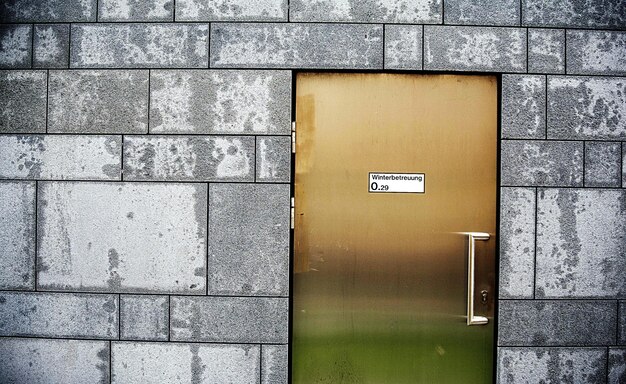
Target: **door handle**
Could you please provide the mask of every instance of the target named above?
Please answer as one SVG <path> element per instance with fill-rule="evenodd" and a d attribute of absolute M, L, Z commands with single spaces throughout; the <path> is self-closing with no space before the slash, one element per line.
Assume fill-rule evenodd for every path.
<path fill-rule="evenodd" d="M 488 318 L 474 315 L 474 301 L 475 279 L 475 240 L 487 240 L 491 237 L 488 233 L 474 232 L 467 233 L 469 237 L 468 248 L 468 283 L 467 306 L 467 326 L 476 325 L 484 325 L 488 323 Z"/>

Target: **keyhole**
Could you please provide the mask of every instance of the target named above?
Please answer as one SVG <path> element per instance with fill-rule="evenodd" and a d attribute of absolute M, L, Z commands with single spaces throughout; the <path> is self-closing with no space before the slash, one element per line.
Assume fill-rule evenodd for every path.
<path fill-rule="evenodd" d="M 481 293 L 481 302 L 482 304 L 486 304 L 487 303 L 488 293 L 486 290 L 482 290 Z"/>

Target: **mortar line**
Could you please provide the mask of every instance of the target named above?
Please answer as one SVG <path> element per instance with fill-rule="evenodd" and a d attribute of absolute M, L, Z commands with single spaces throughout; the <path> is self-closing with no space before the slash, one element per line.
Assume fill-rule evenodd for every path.
<path fill-rule="evenodd" d="M 34 62 L 35 50 L 34 41 L 35 29 L 35 25 L 34 22 L 31 26 L 31 60 L 30 67 L 31 69 L 34 68 Z"/>
<path fill-rule="evenodd" d="M 38 215 L 39 217 L 38 210 L 38 181 L 35 181 L 35 226 L 34 231 L 35 235 L 34 248 L 34 291 L 37 291 L 38 279 L 37 277 L 38 273 L 38 260 L 37 262 L 38 256 Z"/>
<path fill-rule="evenodd" d="M 209 134 L 201 133 L 152 133 L 150 137 L 179 138 L 184 138 L 189 136 L 194 137 L 221 137 L 244 138 L 251 140 L 254 135 L 250 134 L 240 134 L 240 135 L 228 133 L 207 133 Z M 49 132 L 49 135 L 66 136 L 104 136 L 108 137 L 125 135 L 126 136 L 137 136 L 146 137 L 146 133 L 104 133 L 82 132 Z M 33 135 L 38 135 L 34 132 L 25 133 L 16 131 L 14 132 L 0 132 L 0 137 L 5 136 L 13 136 L 18 135 L 22 136 Z M 284 137 L 290 137 L 290 134 L 273 134 L 269 135 L 260 135 L 262 136 L 271 137 L 275 136 Z M 581 141 L 579 140 L 556 140 L 559 141 Z M 508 139 L 512 141 L 517 139 Z"/>
<path fill-rule="evenodd" d="M 112 382 L 112 343 L 109 339 L 108 345 L 109 351 L 109 384 L 113 383 Z"/>
<path fill-rule="evenodd" d="M 73 23 L 69 23 L 68 32 L 68 50 L 67 69 L 71 69 L 71 53 L 72 41 L 71 37 L 72 31 L 72 27 Z"/>
<path fill-rule="evenodd" d="M 172 6 L 172 22 L 176 23 L 176 17 L 175 19 L 176 13 L 176 0 L 171 0 L 173 1 Z"/>
<path fill-rule="evenodd" d="M 168 295 L 168 331 L 167 340 L 168 342 L 171 341 L 171 295 Z"/>
<path fill-rule="evenodd" d="M 120 181 L 124 181 L 124 149 L 125 135 L 122 134 L 121 139 L 121 144 L 120 163 Z"/>
<path fill-rule="evenodd" d="M 96 24 L 99 20 L 99 0 L 96 0 Z"/>
<path fill-rule="evenodd" d="M 206 183 L 207 187 L 207 200 L 206 210 L 207 214 L 206 217 L 205 244 L 206 248 L 205 263 L 205 295 L 208 296 L 209 294 L 209 282 L 208 278 L 209 258 L 209 236 L 210 216 L 209 212 L 210 196 L 210 183 Z"/>
<path fill-rule="evenodd" d="M 122 294 L 118 293 L 118 340 L 122 340 L 121 332 L 122 316 L 121 317 L 122 307 L 121 295 Z"/>
<path fill-rule="evenodd" d="M 195 181 L 191 180 L 162 179 L 140 180 L 136 179 L 124 180 L 100 179 L 71 179 L 49 179 L 41 180 L 39 181 L 54 182 L 67 182 L 92 183 L 118 181 L 131 181 L 134 183 L 145 183 L 160 184 L 164 183 L 175 184 L 203 184 L 213 182 L 231 184 L 249 184 L 284 185 L 288 185 L 290 182 L 279 181 L 260 181 L 256 183 L 252 181 L 240 181 L 234 182 L 226 180 L 201 180 Z M 0 180 L 13 181 L 31 182 L 35 179 L 13 178 L 0 178 Z M 601 187 L 604 188 L 618 188 L 616 187 Z"/>
<path fill-rule="evenodd" d="M 385 41 L 386 36 L 385 38 L 386 25 L 384 23 L 382 26 L 382 65 L 383 71 L 386 67 L 385 66 L 385 61 L 386 51 L 385 46 L 386 48 Z"/>
<path fill-rule="evenodd" d="M 548 76 L 544 75 L 545 82 L 544 87 L 545 96 L 544 109 L 544 139 L 548 140 L 547 130 L 548 132 Z"/>
<path fill-rule="evenodd" d="M 147 105 L 147 133 L 149 136 L 150 132 L 150 128 L 151 100 L 151 69 L 148 69 L 148 93 L 147 98 L 148 96 Z"/>
<path fill-rule="evenodd" d="M 564 32 L 564 62 L 563 60 L 564 66 L 563 75 L 567 75 L 568 71 L 567 66 L 567 29 L 565 28 L 563 28 Z"/>
<path fill-rule="evenodd" d="M 290 5 L 290 0 L 287 0 L 287 23 L 291 22 L 290 21 L 290 10 L 291 12 Z"/>
<path fill-rule="evenodd" d="M 609 364 L 609 360 L 610 348 L 608 345 L 606 348 L 605 371 L 605 374 L 608 382 Z M 617 339 L 616 340 L 617 342 Z"/>
<path fill-rule="evenodd" d="M 585 185 L 585 181 L 586 165 L 586 142 L 587 141 L 583 140 L 582 163 L 582 186 L 584 189 Z"/>
<path fill-rule="evenodd" d="M 448 25 L 445 22 L 445 0 L 442 0 L 441 4 L 442 14 L 442 18 L 441 25 Z"/>
<path fill-rule="evenodd" d="M 255 151 L 254 162 L 254 181 L 256 184 L 257 180 L 257 160 L 259 155 L 258 152 L 258 147 L 257 136 L 254 136 L 254 147 Z"/>
<path fill-rule="evenodd" d="M 425 54 L 425 28 L 423 24 L 421 27 L 422 36 L 421 37 L 422 44 L 421 49 L 421 69 L 422 71 L 424 70 L 425 62 L 425 58 L 424 60 Z"/>
<path fill-rule="evenodd" d="M 526 73 L 530 73 L 529 64 L 529 28 L 525 28 L 526 30 Z M 520 0 L 520 4 L 521 2 L 521 0 Z M 521 13 L 520 16 L 521 18 Z"/>
<path fill-rule="evenodd" d="M 626 184 L 626 180 L 624 177 L 624 164 L 626 161 L 626 148 L 623 141 L 620 144 L 620 163 L 619 161 L 620 169 L 620 183 L 619 187 L 623 187 L 622 188 L 626 187 L 625 182 Z"/>
<path fill-rule="evenodd" d="M 209 69 L 211 68 L 211 37 L 212 23 L 208 23 L 208 28 L 207 47 L 207 64 L 206 68 Z"/>
<path fill-rule="evenodd" d="M 45 132 L 47 135 L 48 131 L 49 113 L 49 83 L 50 71 L 48 68 L 46 71 L 46 101 L 45 122 Z"/>
<path fill-rule="evenodd" d="M 259 344 L 259 383 L 262 384 L 263 370 L 262 364 L 263 354 L 263 349 L 262 344 Z"/>
<path fill-rule="evenodd" d="M 538 195 L 539 191 L 538 187 L 535 187 L 535 196 L 534 225 L 534 244 L 533 267 L 533 299 L 536 299 L 537 277 L 537 249 L 538 227 Z"/>
<path fill-rule="evenodd" d="M 616 327 L 616 332 L 615 337 L 616 335 L 615 341 L 616 339 L 616 344 L 618 344 L 620 340 L 619 341 L 619 337 L 620 319 L 620 315 L 621 305 L 619 299 L 616 299 L 617 308 Z"/>
<path fill-rule="evenodd" d="M 522 26 L 522 15 L 523 9 L 522 0 L 519 0 L 519 25 Z"/>
<path fill-rule="evenodd" d="M 121 340 L 103 338 L 71 336 L 65 337 L 42 335 L 35 336 L 31 335 L 23 335 L 0 335 L 0 339 L 15 338 L 19 338 L 39 340 L 39 339 L 48 340 L 66 340 L 89 341 L 107 342 L 128 343 L 164 343 L 164 340 L 129 339 Z M 240 341 L 201 341 L 188 339 L 181 339 L 179 340 L 172 340 L 172 343 L 185 344 L 221 345 L 235 345 L 258 346 L 260 342 Z M 283 342 L 267 342 L 263 341 L 263 345 L 274 346 L 283 346 L 288 345 L 287 341 Z"/>

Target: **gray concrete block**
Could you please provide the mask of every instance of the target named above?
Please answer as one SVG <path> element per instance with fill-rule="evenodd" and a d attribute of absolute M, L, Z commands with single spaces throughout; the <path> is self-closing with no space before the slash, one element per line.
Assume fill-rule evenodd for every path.
<path fill-rule="evenodd" d="M 167 296 L 142 295 L 121 295 L 120 300 L 120 338 L 123 340 L 158 340 L 167 341 L 169 332 L 169 300 Z"/>
<path fill-rule="evenodd" d="M 0 178 L 19 179 L 56 180 L 64 179 L 85 180 L 119 180 L 121 175 L 121 150 L 122 144 L 120 136 L 111 136 L 27 135 L 18 136 L 0 135 Z"/>
<path fill-rule="evenodd" d="M 256 180 L 258 181 L 289 182 L 291 178 L 291 136 L 275 136 L 273 137 L 257 137 L 256 160 Z"/>
<path fill-rule="evenodd" d="M 230 184 L 211 184 L 209 188 L 209 209 L 211 213 L 209 217 L 208 288 L 209 294 L 274 295 L 288 296 L 289 264 L 290 197 L 290 185 Z"/>
<path fill-rule="evenodd" d="M 385 25 L 385 45 L 384 49 L 385 63 L 385 69 L 395 69 L 418 70 L 422 70 L 422 56 L 423 26 L 413 25 Z"/>
<path fill-rule="evenodd" d="M 98 2 L 98 21 L 133 21 L 137 22 L 146 21 L 173 21 L 173 0 L 150 0 L 146 1 L 136 0 L 102 0 Z"/>
<path fill-rule="evenodd" d="M 615 335 L 617 309 L 617 302 L 613 301 L 535 300 L 501 300 L 499 304 L 498 345 L 503 346 L 602 346 L 615 344 L 616 340 Z"/>
<path fill-rule="evenodd" d="M 536 205 L 534 188 L 505 188 L 501 188 L 500 227 L 500 281 L 499 292 L 500 298 L 533 298 L 534 290 L 534 282 L 535 230 L 535 215 Z"/>
<path fill-rule="evenodd" d="M 554 0 L 550 1 L 540 0 L 522 0 L 522 24 L 528 26 L 539 26 L 581 28 L 624 28 L 626 24 L 626 4 L 620 0 L 594 0 L 592 3 L 585 0 Z"/>
<path fill-rule="evenodd" d="M 96 20 L 96 4 L 97 0 L 4 0 L 0 6 L 0 22 L 18 22 L 22 23 L 43 22 L 87 22 Z"/>
<path fill-rule="evenodd" d="M 557 298 L 586 297 L 602 297 L 613 298 L 626 296 L 626 234 L 626 191 L 620 190 L 582 189 L 547 189 L 538 191 L 536 297 Z"/>
<path fill-rule="evenodd" d="M 583 143 L 579 142 L 515 140 L 502 140 L 501 145 L 501 185 L 520 186 L 582 186 L 583 180 Z"/>
<path fill-rule="evenodd" d="M 54 337 L 112 339 L 118 338 L 118 295 L 104 294 L 97 294 L 21 292 L 0 292 L 0 335 L 7 336 L 31 336 Z"/>
<path fill-rule="evenodd" d="M 112 347 L 112 384 L 133 383 L 155 384 L 166 383 L 196 383 L 200 384 L 221 383 L 258 383 L 260 379 L 260 345 L 238 345 L 162 343 L 134 342 L 113 342 Z"/>
<path fill-rule="evenodd" d="M 155 136 L 126 136 L 124 142 L 124 180 L 167 180 L 190 181 L 254 181 L 254 168 L 255 150 L 253 137 L 208 136 L 177 137 Z"/>
<path fill-rule="evenodd" d="M 30 68 L 32 56 L 32 25 L 14 25 L 8 24 L 6 25 L 0 25 L 0 68 Z"/>
<path fill-rule="evenodd" d="M 46 106 L 47 76 L 45 71 L 30 71 L 0 70 L 0 132 L 5 133 L 43 133 L 46 129 Z"/>
<path fill-rule="evenodd" d="M 623 142 L 622 144 L 622 188 L 626 188 L 626 144 L 625 146 Z"/>
<path fill-rule="evenodd" d="M 70 24 L 40 24 L 34 26 L 33 55 L 33 68 L 67 68 L 69 64 L 69 36 Z"/>
<path fill-rule="evenodd" d="M 208 49 L 209 29 L 207 24 L 170 24 L 149 23 L 146 24 L 73 24 L 71 32 L 71 46 L 70 67 L 75 68 L 139 68 L 143 67 L 162 68 L 206 68 L 208 64 Z"/>
<path fill-rule="evenodd" d="M 55 383 L 74 384 L 95 383 L 104 384 L 109 383 L 109 341 L 69 340 L 31 339 L 9 338 L 0 338 L 0 371 L 3 383 L 12 384 L 46 384 Z"/>
<path fill-rule="evenodd" d="M 565 73 L 565 31 L 562 29 L 542 29 L 528 28 L 528 71 L 532 73 Z"/>
<path fill-rule="evenodd" d="M 585 143 L 585 186 L 598 187 L 621 187 L 621 143 L 617 142 L 590 142 Z"/>
<path fill-rule="evenodd" d="M 290 0 L 290 21 L 303 22 L 339 22 L 362 23 L 397 23 L 420 24 L 440 24 L 442 20 L 442 0 L 400 0 L 358 1 L 342 0 L 328 1 Z"/>
<path fill-rule="evenodd" d="M 482 25 L 509 26 L 520 25 L 520 0 L 449 0 L 444 2 L 444 24 Z"/>
<path fill-rule="evenodd" d="M 608 361 L 608 384 L 622 384 L 626 382 L 626 348 L 609 348 Z"/>
<path fill-rule="evenodd" d="M 38 194 L 38 288 L 46 290 L 171 293 L 200 294 L 205 293 L 206 271 L 206 252 L 207 188 L 205 184 L 41 182 Z"/>
<path fill-rule="evenodd" d="M 526 31 L 521 28 L 487 27 L 441 26 L 424 26 L 424 69 L 431 70 L 483 71 L 492 72 L 526 72 Z"/>
<path fill-rule="evenodd" d="M 549 138 L 577 139 L 589 139 L 626 140 L 626 81 L 621 78 L 599 77 L 580 77 L 550 76 L 548 80 L 548 125 L 547 129 Z"/>
<path fill-rule="evenodd" d="M 261 384 L 288 384 L 288 345 L 261 345 Z"/>
<path fill-rule="evenodd" d="M 618 330 L 618 344 L 622 345 L 626 345 L 626 301 L 619 301 L 619 312 L 618 319 L 619 317 Z"/>
<path fill-rule="evenodd" d="M 209 297 L 181 297 L 171 297 L 171 341 L 233 342 L 238 343 L 288 343 L 288 298 Z"/>
<path fill-rule="evenodd" d="M 210 67 L 256 68 L 304 68 L 339 69 L 382 69 L 383 59 L 383 27 L 379 25 L 335 24 L 232 23 L 212 23 L 211 28 L 211 48 Z"/>
<path fill-rule="evenodd" d="M 534 139 L 544 138 L 546 133 L 546 126 L 545 122 L 546 114 L 546 78 L 542 76 L 520 75 L 502 75 L 502 113 L 501 118 L 502 138 L 523 138 Z"/>
<path fill-rule="evenodd" d="M 568 74 L 586 74 L 617 75 L 626 76 L 626 32 L 581 31 L 575 30 L 568 30 L 566 33 L 567 47 L 567 65 L 566 70 Z M 624 17 L 626 20 L 626 2 L 624 6 L 625 10 Z"/>
<path fill-rule="evenodd" d="M 259 0 L 255 1 L 241 0 L 177 0 L 176 5 L 176 17 L 177 21 L 287 21 L 288 17 L 288 0 Z"/>
<path fill-rule="evenodd" d="M 151 72 L 150 96 L 151 100 L 150 129 L 151 133 L 210 133 L 243 134 L 289 134 L 291 122 L 291 71 L 219 70 L 157 70 Z"/>
<path fill-rule="evenodd" d="M 82 133 L 146 133 L 148 117 L 148 70 L 79 70 L 63 71 L 55 70 L 50 72 L 49 79 L 49 132 Z"/>
<path fill-rule="evenodd" d="M 497 383 L 502 384 L 535 383 L 582 383 L 597 384 L 606 383 L 606 371 L 607 354 L 605 348 L 523 348 L 509 347 L 507 348 L 498 348 L 497 371 Z"/>
<path fill-rule="evenodd" d="M 35 288 L 34 276 L 35 264 L 35 182 L 11 182 L 1 181 L 0 186 L 0 289 L 22 289 L 31 290 Z"/>

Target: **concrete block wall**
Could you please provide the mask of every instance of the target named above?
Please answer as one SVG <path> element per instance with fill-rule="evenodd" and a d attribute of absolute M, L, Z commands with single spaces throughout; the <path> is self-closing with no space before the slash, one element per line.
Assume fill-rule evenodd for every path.
<path fill-rule="evenodd" d="M 500 383 L 626 383 L 626 74 L 626 4 L 620 0 L 421 0 L 331 1 L 303 0 L 5 0 L 0 8 L 0 381 L 10 383 L 131 383 L 138 382 L 227 383 L 287 383 L 289 300 L 289 209 L 291 190 L 290 128 L 294 71 L 317 69 L 333 70 L 496 73 L 501 76 L 501 134 L 500 269 L 496 381 Z"/>

